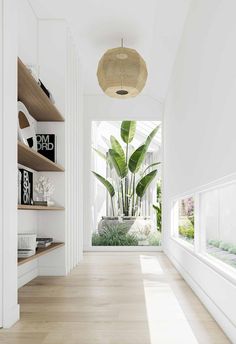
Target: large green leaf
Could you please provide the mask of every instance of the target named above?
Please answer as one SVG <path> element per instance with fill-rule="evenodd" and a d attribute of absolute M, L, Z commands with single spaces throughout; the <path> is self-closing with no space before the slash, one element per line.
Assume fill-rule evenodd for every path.
<path fill-rule="evenodd" d="M 111 149 L 109 149 L 108 153 L 113 165 L 114 166 L 117 173 L 119 177 L 123 179 L 127 174 L 128 173 L 128 169 L 125 160 L 125 158 L 119 155 L 115 150 Z"/>
<path fill-rule="evenodd" d="M 121 136 L 123 140 L 126 144 L 130 143 L 133 139 L 136 131 L 136 121 L 123 121 L 121 125 Z"/>
<path fill-rule="evenodd" d="M 112 198 L 115 194 L 115 191 L 113 185 L 106 179 L 100 175 L 93 171 L 92 172 L 97 178 L 106 188 Z"/>
<path fill-rule="evenodd" d="M 110 138 L 111 145 L 112 149 L 118 153 L 121 157 L 125 159 L 125 155 L 124 151 L 122 147 L 118 141 L 115 137 L 111 135 Z"/>
<path fill-rule="evenodd" d="M 138 171 L 145 158 L 146 152 L 147 152 L 146 145 L 147 144 L 144 144 L 138 148 L 134 151 L 130 157 L 128 167 L 129 165 L 129 170 L 133 173 L 139 172 Z"/>
<path fill-rule="evenodd" d="M 151 168 L 160 164 L 160 162 L 155 162 L 157 163 L 153 163 L 146 167 L 143 172 L 142 175 L 144 175 L 147 170 Z"/>
<path fill-rule="evenodd" d="M 158 124 L 158 127 L 157 125 L 149 135 L 147 138 L 145 143 L 147 148 L 147 150 L 152 140 L 155 136 L 157 132 L 158 131 L 160 126 Z"/>
<path fill-rule="evenodd" d="M 138 183 L 136 189 L 136 194 L 141 198 L 143 197 L 147 189 L 150 184 L 154 179 L 156 177 L 157 171 L 158 170 L 154 170 L 142 178 Z"/>

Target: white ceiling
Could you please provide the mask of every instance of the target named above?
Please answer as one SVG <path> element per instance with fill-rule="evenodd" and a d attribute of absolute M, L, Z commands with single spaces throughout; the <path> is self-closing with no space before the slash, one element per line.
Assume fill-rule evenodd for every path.
<path fill-rule="evenodd" d="M 151 96 L 161 101 L 165 97 L 172 69 L 189 4 L 192 0 L 121 0 L 117 1 L 113 0 L 29 0 L 36 14 L 40 18 L 65 18 L 68 22 L 72 30 L 82 63 L 85 70 L 85 94 L 102 94 L 97 82 L 96 73 L 98 61 L 102 55 L 107 49 L 119 46 L 121 37 L 123 37 L 125 46 L 136 49 L 143 57 L 147 64 L 149 76 L 143 93 Z"/>

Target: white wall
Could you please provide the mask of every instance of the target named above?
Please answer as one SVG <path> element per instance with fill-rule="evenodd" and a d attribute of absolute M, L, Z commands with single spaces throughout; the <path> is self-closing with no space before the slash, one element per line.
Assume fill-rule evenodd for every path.
<path fill-rule="evenodd" d="M 111 98 L 104 94 L 102 95 L 84 95 L 84 122 L 83 126 L 84 136 L 86 139 L 84 146 L 83 174 L 84 188 L 83 205 L 84 203 L 84 249 L 91 249 L 91 234 L 94 229 L 93 226 L 93 220 L 91 219 L 93 200 L 94 195 L 92 195 L 94 182 L 94 178 L 91 172 L 92 167 L 91 156 L 91 150 L 92 144 L 91 133 L 92 121 L 111 121 L 115 120 L 119 121 L 133 119 L 133 120 L 148 121 L 162 121 L 163 106 L 159 101 L 151 97 L 143 95 L 142 94 L 134 98 L 122 100 Z"/>
<path fill-rule="evenodd" d="M 19 307 L 17 303 L 17 242 L 16 238 L 17 230 L 17 168 L 16 148 L 17 146 L 16 123 L 17 113 L 16 104 L 17 90 L 16 92 L 17 78 L 16 60 L 17 54 L 17 29 L 16 25 L 17 21 L 17 11 L 16 13 L 17 4 L 15 0 L 2 0 L 0 3 L 0 21 L 1 25 L 0 42 L 1 65 L 0 68 L 1 75 L 0 80 L 1 100 L 0 104 L 1 108 L 0 131 L 1 132 L 0 177 L 0 204 L 1 208 L 0 227 L 0 243 L 1 247 L 0 252 L 1 257 L 0 260 L 1 267 L 0 268 L 0 326 L 9 327 L 19 318 Z"/>
<path fill-rule="evenodd" d="M 34 65 L 38 65 L 38 23 L 37 18 L 31 6 L 30 5 L 28 0 L 17 0 L 18 20 L 18 31 L 17 29 L 18 37 L 18 55 L 22 60 L 26 64 Z"/>
<path fill-rule="evenodd" d="M 236 5 L 235 0 L 194 0 L 191 5 L 180 44 L 165 105 L 164 120 L 164 224 L 165 231 L 164 246 L 166 251 L 173 261 L 207 306 L 235 344 L 236 340 L 236 311 L 232 301 L 236 299 L 236 291 L 235 284 L 226 280 L 190 252 L 170 238 L 171 218 L 171 200 L 193 189 L 201 187 L 205 184 L 236 172 L 236 161 L 235 157 L 236 137 L 235 133 L 236 121 L 236 104 L 235 100 L 236 88 L 236 71 L 235 67 L 236 55 L 236 23 L 235 19 Z"/>

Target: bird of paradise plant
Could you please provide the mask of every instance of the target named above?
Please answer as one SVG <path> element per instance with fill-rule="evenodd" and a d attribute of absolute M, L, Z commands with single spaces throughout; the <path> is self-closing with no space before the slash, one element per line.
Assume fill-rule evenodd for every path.
<path fill-rule="evenodd" d="M 125 144 L 125 151 L 120 143 L 114 136 L 110 135 L 110 148 L 106 155 L 96 149 L 95 150 L 100 156 L 104 158 L 111 169 L 114 168 L 118 177 L 118 186 L 115 181 L 110 182 L 110 181 L 97 173 L 93 171 L 93 173 L 97 178 L 106 188 L 110 196 L 112 212 L 113 216 L 115 216 L 114 203 L 114 196 L 117 196 L 118 204 L 118 213 L 127 216 L 136 216 L 140 215 L 140 210 L 143 198 L 150 184 L 155 178 L 157 174 L 157 168 L 148 172 L 160 163 L 156 162 L 146 167 L 142 173 L 140 173 L 142 167 L 149 147 L 152 140 L 156 134 L 160 126 L 155 127 L 151 133 L 149 134 L 144 143 L 131 153 L 130 145 L 136 133 L 136 121 L 122 121 L 120 132 L 121 138 Z"/>

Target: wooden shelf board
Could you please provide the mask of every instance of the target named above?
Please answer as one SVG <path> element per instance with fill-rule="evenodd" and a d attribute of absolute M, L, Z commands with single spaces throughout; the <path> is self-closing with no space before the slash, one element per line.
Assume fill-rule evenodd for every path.
<path fill-rule="evenodd" d="M 23 102 L 31 115 L 33 117 L 38 121 L 64 121 L 63 117 L 60 113 L 55 106 L 43 91 L 21 60 L 18 57 L 18 99 Z"/>
<path fill-rule="evenodd" d="M 19 204 L 18 206 L 18 210 L 35 210 L 52 211 L 61 211 L 65 209 L 64 207 L 58 206 L 45 206 L 31 205 L 27 205 Z"/>
<path fill-rule="evenodd" d="M 62 243 L 52 243 L 49 247 L 43 248 L 38 248 L 35 255 L 32 256 L 27 258 L 18 258 L 18 266 L 26 263 L 33 260 L 38 258 L 39 257 L 49 253 L 50 252 L 54 250 L 64 246 L 66 244 Z"/>
<path fill-rule="evenodd" d="M 18 141 L 18 163 L 37 171 L 48 171 L 63 172 L 64 168 L 58 164 L 55 163 L 50 160 L 34 150 L 28 147 L 24 144 Z"/>

